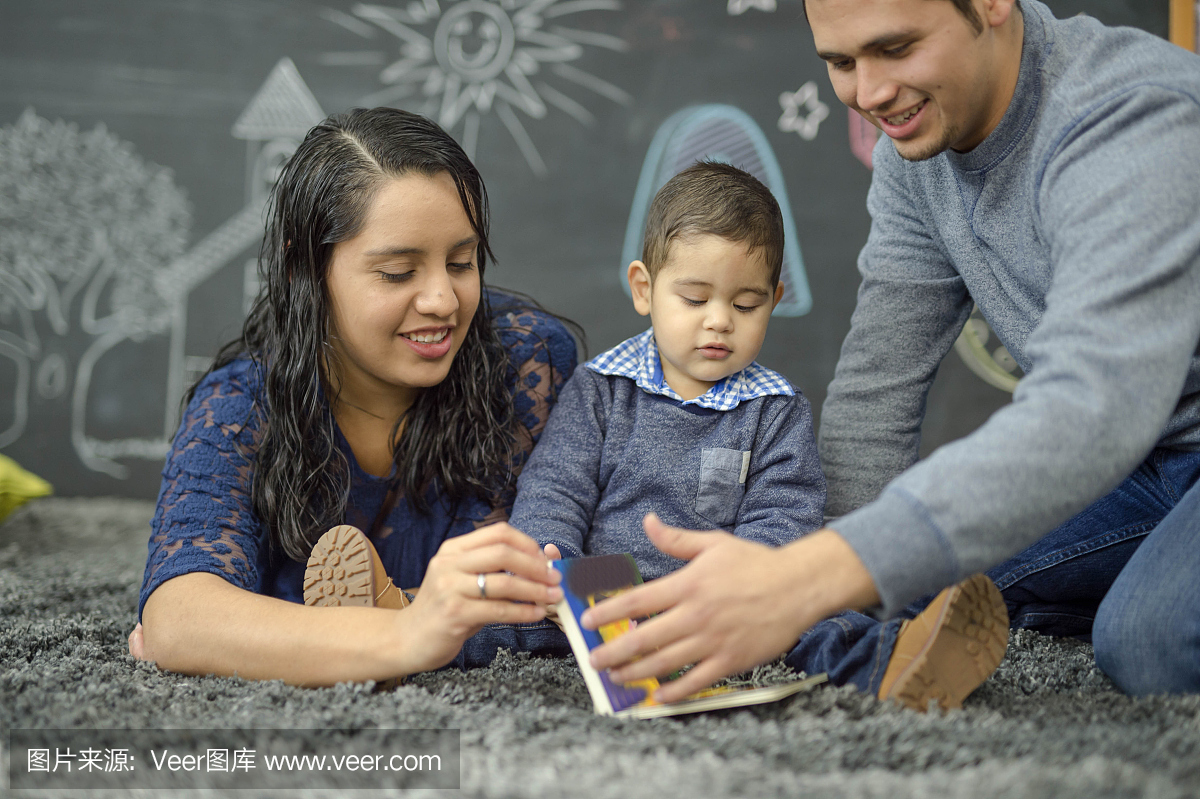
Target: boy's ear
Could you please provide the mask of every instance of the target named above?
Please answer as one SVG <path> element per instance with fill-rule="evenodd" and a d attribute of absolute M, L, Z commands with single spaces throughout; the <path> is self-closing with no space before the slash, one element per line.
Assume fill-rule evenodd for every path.
<path fill-rule="evenodd" d="M 777 306 L 782 299 L 784 294 L 785 288 L 785 283 L 782 280 L 778 281 L 772 305 L 772 311 Z"/>
<path fill-rule="evenodd" d="M 650 314 L 651 306 L 651 279 L 646 265 L 641 260 L 635 260 L 628 267 L 627 276 L 635 310 L 644 317 Z"/>

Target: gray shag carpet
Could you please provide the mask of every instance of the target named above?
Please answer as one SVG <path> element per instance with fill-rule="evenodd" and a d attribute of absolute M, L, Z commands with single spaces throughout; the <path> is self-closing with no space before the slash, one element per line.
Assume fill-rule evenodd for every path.
<path fill-rule="evenodd" d="M 47 499 L 28 504 L 0 525 L 0 728 L 251 729 L 456 728 L 461 731 L 461 789 L 430 794 L 499 797 L 951 797 L 1087 797 L 1200 797 L 1200 695 L 1132 699 L 1119 693 L 1094 665 L 1090 645 L 1023 632 L 1013 633 L 1005 662 L 958 712 L 922 715 L 885 704 L 846 688 L 823 687 L 768 706 L 648 721 L 596 717 L 575 662 L 503 654 L 489 668 L 418 675 L 393 692 L 348 685 L 314 690 L 228 678 L 178 676 L 129 658 L 125 644 L 135 616 L 152 504 L 118 499 Z M 337 796 L 342 789 L 319 782 L 286 795 Z M 381 791 L 355 791 L 354 796 L 399 795 Z"/>

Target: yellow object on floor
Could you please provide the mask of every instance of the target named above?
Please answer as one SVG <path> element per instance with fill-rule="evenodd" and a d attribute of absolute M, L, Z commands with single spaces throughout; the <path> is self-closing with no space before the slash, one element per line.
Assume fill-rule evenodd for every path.
<path fill-rule="evenodd" d="M 41 478 L 23 469 L 12 459 L 0 454 L 0 522 L 14 510 L 29 500 L 51 494 L 53 490 L 51 485 Z"/>

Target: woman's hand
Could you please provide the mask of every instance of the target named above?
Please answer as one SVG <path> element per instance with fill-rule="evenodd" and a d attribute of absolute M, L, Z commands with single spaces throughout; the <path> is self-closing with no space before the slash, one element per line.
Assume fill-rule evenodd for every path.
<path fill-rule="evenodd" d="M 456 656 L 465 641 L 488 623 L 526 623 L 539 621 L 546 617 L 546 606 L 562 599 L 559 573 L 550 567 L 547 559 L 535 541 L 506 523 L 499 523 L 445 541 L 430 561 L 418 595 L 411 605 L 396 616 L 396 622 L 406 628 L 403 635 L 418 661 L 412 664 L 410 671 L 424 671 L 445 665 Z"/>
<path fill-rule="evenodd" d="M 365 607 L 312 607 L 255 594 L 210 573 L 188 573 L 164 582 L 147 598 L 141 622 L 129 636 L 129 652 L 135 658 L 156 661 L 160 668 L 187 674 L 237 675 L 249 679 L 282 679 L 291 684 L 311 686 L 392 678 L 441 667 L 456 657 L 466 639 L 488 623 L 534 622 L 545 617 L 545 605 L 561 599 L 560 579 L 534 541 L 506 524 L 498 524 L 446 541 L 430 562 L 416 599 L 402 611 Z M 485 575 L 486 598 L 479 589 L 479 574 Z"/>

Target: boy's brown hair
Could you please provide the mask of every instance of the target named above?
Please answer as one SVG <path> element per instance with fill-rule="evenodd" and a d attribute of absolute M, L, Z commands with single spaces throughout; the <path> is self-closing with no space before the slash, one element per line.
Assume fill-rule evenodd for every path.
<path fill-rule="evenodd" d="M 670 245 L 675 239 L 704 234 L 716 235 L 734 242 L 743 243 L 750 249 L 761 249 L 770 271 L 771 288 L 778 284 L 782 266 L 784 243 L 783 221 L 779 205 L 767 187 L 747 172 L 730 165 L 713 161 L 700 161 L 672 177 L 658 192 L 649 208 L 643 246 L 642 258 L 652 281 L 668 258 Z"/>

